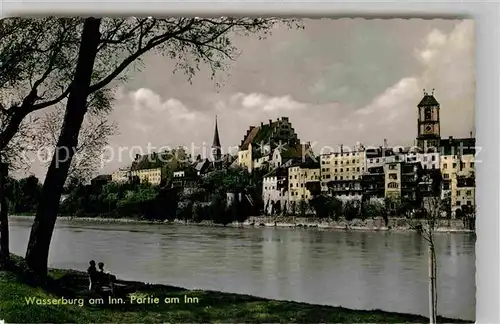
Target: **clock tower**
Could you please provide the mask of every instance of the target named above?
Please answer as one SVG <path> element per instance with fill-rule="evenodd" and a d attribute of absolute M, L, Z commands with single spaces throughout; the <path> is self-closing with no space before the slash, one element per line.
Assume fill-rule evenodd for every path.
<path fill-rule="evenodd" d="M 440 105 L 434 96 L 434 88 L 431 94 L 427 93 L 424 88 L 424 96 L 417 107 L 418 114 L 417 127 L 418 125 L 417 146 L 425 152 L 431 151 L 438 152 L 440 143 Z"/>

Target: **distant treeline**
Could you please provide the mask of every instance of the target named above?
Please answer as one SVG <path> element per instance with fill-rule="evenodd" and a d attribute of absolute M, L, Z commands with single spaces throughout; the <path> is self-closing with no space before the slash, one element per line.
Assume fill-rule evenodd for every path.
<path fill-rule="evenodd" d="M 239 169 L 213 172 L 206 177 L 193 179 L 194 187 L 185 191 L 181 188 L 173 188 L 169 185 L 163 187 L 137 182 L 119 184 L 113 183 L 86 185 L 73 183 L 65 187 L 58 213 L 63 216 L 86 217 L 122 218 L 133 218 L 160 221 L 178 219 L 193 221 L 211 220 L 217 223 L 225 224 L 235 221 L 243 221 L 251 215 L 258 215 L 262 209 L 261 195 L 262 185 L 262 177 L 257 174 L 250 175 L 247 171 Z M 41 185 L 36 177 L 32 176 L 19 180 L 9 178 L 6 188 L 6 192 L 10 214 L 35 214 L 41 191 Z M 228 205 L 228 192 L 243 199 L 235 199 L 233 204 Z"/>

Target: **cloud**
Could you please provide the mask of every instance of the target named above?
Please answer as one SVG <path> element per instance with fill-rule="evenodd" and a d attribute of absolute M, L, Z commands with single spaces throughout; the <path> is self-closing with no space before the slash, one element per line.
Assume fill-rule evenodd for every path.
<path fill-rule="evenodd" d="M 158 147 L 165 146 L 188 145 L 192 142 L 210 147 L 213 137 L 215 115 L 217 115 L 222 146 L 239 145 L 250 125 L 259 125 L 283 116 L 289 117 L 300 139 L 319 143 L 314 147 L 343 145 L 350 146 L 359 141 L 367 145 L 380 145 L 386 137 L 391 145 L 412 144 L 417 132 L 416 117 L 418 104 L 424 88 L 430 92 L 434 87 L 436 99 L 441 103 L 441 136 L 467 136 L 474 125 L 475 52 L 474 21 L 405 19 L 385 20 L 341 19 L 305 20 L 305 30 L 276 29 L 268 39 L 260 40 L 255 37 L 234 37 L 234 43 L 242 53 L 231 66 L 221 88 L 215 88 L 209 72 L 204 66 L 190 85 L 183 74 L 170 74 L 176 62 L 150 52 L 144 58 L 144 69 L 134 73 L 129 82 L 118 87 L 112 117 L 119 125 L 121 134 L 111 139 L 111 144 L 116 147 L 137 145 L 145 148 L 149 142 Z"/>
<path fill-rule="evenodd" d="M 384 138 L 388 138 L 393 144 L 411 144 L 416 136 L 417 128 L 416 121 L 417 105 L 423 95 L 423 89 L 430 93 L 435 88 L 435 97 L 440 102 L 441 136 L 468 137 L 470 131 L 474 131 L 474 95 L 475 91 L 474 42 L 474 23 L 470 20 L 458 22 L 454 28 L 448 35 L 436 29 L 432 30 L 423 40 L 423 47 L 415 49 L 415 56 L 422 64 L 422 74 L 404 77 L 377 96 L 367 105 L 345 117 L 343 125 L 338 132 L 347 132 L 354 139 L 356 135 L 352 130 L 358 128 L 360 124 L 364 124 L 364 132 L 357 135 L 362 141 L 371 140 L 380 141 Z M 341 139 L 348 136 L 337 134 Z"/>
<path fill-rule="evenodd" d="M 233 103 L 239 101 L 244 108 L 261 110 L 265 112 L 284 111 L 303 109 L 306 105 L 293 100 L 290 95 L 280 97 L 276 97 L 268 96 L 264 94 L 256 93 L 246 94 L 238 93 L 233 96 L 231 100 Z"/>

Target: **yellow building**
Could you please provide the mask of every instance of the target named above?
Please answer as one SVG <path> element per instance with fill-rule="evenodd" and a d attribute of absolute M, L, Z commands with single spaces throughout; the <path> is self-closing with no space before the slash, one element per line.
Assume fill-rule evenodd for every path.
<path fill-rule="evenodd" d="M 351 151 L 344 151 L 342 145 L 340 152 L 335 152 L 323 155 L 320 157 L 321 175 L 321 191 L 328 191 L 327 183 L 331 181 L 340 180 L 360 180 L 366 169 L 366 154 L 365 150 L 362 146 Z"/>
<path fill-rule="evenodd" d="M 442 177 L 443 177 L 443 197 L 449 195 L 451 199 L 451 205 L 452 213 L 463 206 L 475 206 L 475 183 L 474 179 L 475 169 L 475 154 L 466 154 L 464 155 L 442 155 L 440 160 Z"/>
<path fill-rule="evenodd" d="M 246 148 L 247 149 L 241 149 L 238 153 L 238 166 L 247 169 L 250 173 L 253 169 L 252 161 L 253 163 L 252 154 L 252 145 L 250 142 Z"/>
<path fill-rule="evenodd" d="M 401 196 L 401 163 L 388 163 L 384 165 L 385 183 L 385 197 L 390 198 L 395 198 Z"/>
<path fill-rule="evenodd" d="M 311 192 L 307 188 L 307 183 L 320 181 L 320 169 L 316 167 L 308 167 L 297 165 L 295 165 L 288 168 L 288 175 L 289 179 L 288 183 L 289 187 L 288 195 L 290 203 L 299 201 L 303 200 L 307 201 L 311 199 Z"/>
<path fill-rule="evenodd" d="M 115 183 L 124 183 L 128 181 L 130 176 L 130 170 L 128 169 L 119 169 L 119 170 L 112 173 L 111 176 L 111 181 Z"/>
<path fill-rule="evenodd" d="M 239 147 L 238 158 L 238 166 L 245 168 L 250 172 L 259 167 L 265 162 L 269 162 L 274 151 L 278 147 L 294 147 L 300 143 L 292 125 L 287 117 L 282 117 L 274 121 L 270 119 L 268 123 L 261 123 L 260 126 L 250 126 L 245 135 Z"/>
<path fill-rule="evenodd" d="M 137 176 L 139 179 L 141 183 L 146 182 L 150 183 L 152 185 L 159 185 L 161 182 L 161 168 L 156 168 L 152 169 L 144 169 L 131 171 L 130 174 L 132 177 Z"/>

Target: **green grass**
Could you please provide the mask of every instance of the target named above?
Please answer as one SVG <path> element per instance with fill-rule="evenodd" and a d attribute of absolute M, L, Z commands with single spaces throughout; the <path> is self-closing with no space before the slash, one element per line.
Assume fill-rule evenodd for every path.
<path fill-rule="evenodd" d="M 48 280 L 37 280 L 19 265 L 20 259 L 16 258 L 16 268 L 12 271 L 0 271 L 0 318 L 9 323 L 43 322 L 48 323 L 122 323 L 126 322 L 155 323 L 174 322 L 197 323 L 226 323 L 230 322 L 245 323 L 323 323 L 327 322 L 348 323 L 423 323 L 428 322 L 427 318 L 415 315 L 385 312 L 377 310 L 366 311 L 354 310 L 338 307 L 331 307 L 284 301 L 269 300 L 250 296 L 207 291 L 186 290 L 182 288 L 160 285 L 146 285 L 142 283 L 119 281 L 128 285 L 134 295 L 152 296 L 160 298 L 160 304 L 130 304 L 130 294 L 120 295 L 127 304 L 117 305 L 89 305 L 89 299 L 98 296 L 92 296 L 84 290 L 87 282 L 84 274 L 77 271 L 52 269 Z M 27 305 L 25 297 L 36 297 L 44 299 L 61 297 L 82 298 L 85 302 L 85 306 L 69 305 Z M 177 304 L 164 304 L 165 297 L 173 298 L 178 297 L 181 302 Z M 440 323 L 468 323 L 460 320 L 440 318 Z M 184 303 L 184 296 L 199 298 L 199 303 Z"/>

